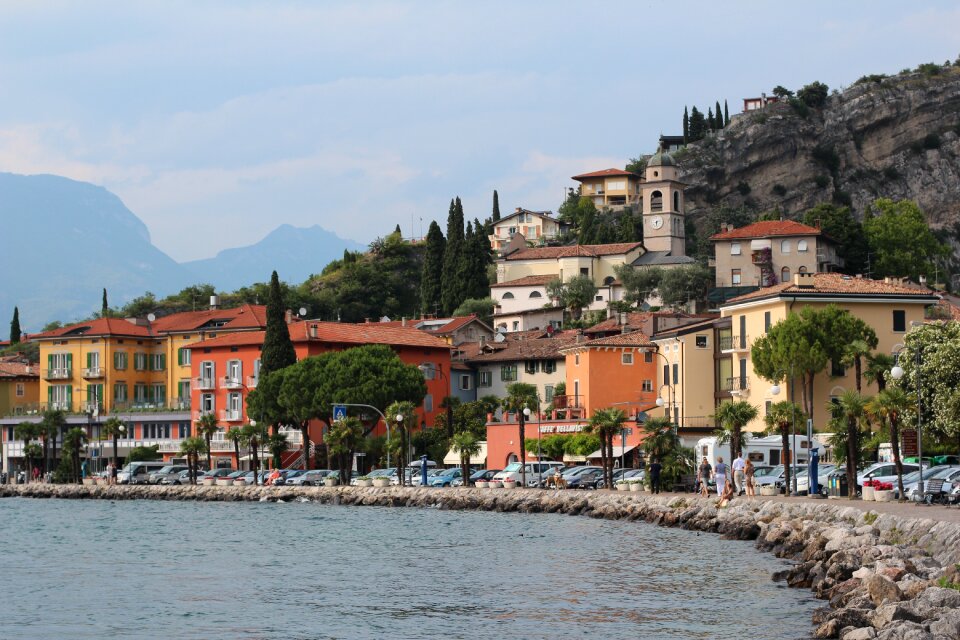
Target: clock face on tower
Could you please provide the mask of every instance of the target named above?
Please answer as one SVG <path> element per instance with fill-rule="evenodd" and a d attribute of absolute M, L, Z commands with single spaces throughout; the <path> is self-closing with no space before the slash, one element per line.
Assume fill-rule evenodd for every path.
<path fill-rule="evenodd" d="M 660 229 L 663 225 L 663 220 L 661 216 L 654 216 L 651 220 L 651 225 L 653 229 Z"/>

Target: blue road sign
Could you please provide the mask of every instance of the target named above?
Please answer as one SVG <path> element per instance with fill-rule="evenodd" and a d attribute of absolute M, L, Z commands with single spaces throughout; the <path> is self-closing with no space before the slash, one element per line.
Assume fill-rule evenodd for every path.
<path fill-rule="evenodd" d="M 347 407 L 344 405 L 338 405 L 333 405 L 333 421 L 340 421 L 346 419 L 347 415 Z"/>

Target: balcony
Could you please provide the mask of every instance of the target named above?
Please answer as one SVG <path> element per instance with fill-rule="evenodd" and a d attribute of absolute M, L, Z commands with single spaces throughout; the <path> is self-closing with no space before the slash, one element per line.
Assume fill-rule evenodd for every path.
<path fill-rule="evenodd" d="M 721 336 L 719 339 L 719 347 L 721 352 L 725 353 L 729 353 L 749 350 L 749 345 L 748 336 L 745 335 L 741 336 L 734 335 L 730 336 Z"/>
<path fill-rule="evenodd" d="M 237 377 L 226 376 L 221 379 L 220 383 L 220 387 L 223 389 L 235 390 L 243 388 L 242 379 Z"/>
<path fill-rule="evenodd" d="M 100 367 L 87 367 L 82 370 L 82 377 L 86 379 L 96 379 L 103 378 L 105 374 L 104 368 Z"/>
<path fill-rule="evenodd" d="M 220 410 L 219 415 L 219 420 L 223 422 L 238 422 L 242 420 L 242 412 L 238 410 Z"/>
<path fill-rule="evenodd" d="M 725 383 L 722 390 L 729 391 L 733 394 L 737 394 L 749 390 L 749 378 L 746 376 L 736 376 L 732 377 L 726 378 Z"/>
<path fill-rule="evenodd" d="M 81 406 L 82 413 L 98 414 L 103 412 L 103 407 L 102 403 L 98 402 L 84 402 Z"/>
<path fill-rule="evenodd" d="M 47 380 L 67 380 L 72 379 L 72 369 L 68 368 L 54 368 L 44 370 L 44 378 Z"/>
<path fill-rule="evenodd" d="M 246 386 L 251 389 L 256 389 L 258 382 L 258 376 L 246 376 Z"/>
<path fill-rule="evenodd" d="M 193 380 L 192 384 L 193 388 L 200 390 L 216 390 L 216 382 L 214 378 L 202 377 L 198 377 Z"/>
<path fill-rule="evenodd" d="M 767 248 L 753 251 L 751 256 L 751 260 L 754 265 L 763 265 L 772 263 L 772 254 L 771 249 Z"/>

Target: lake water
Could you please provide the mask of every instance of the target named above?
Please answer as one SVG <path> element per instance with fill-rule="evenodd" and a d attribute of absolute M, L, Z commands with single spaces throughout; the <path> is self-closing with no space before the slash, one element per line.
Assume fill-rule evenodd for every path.
<path fill-rule="evenodd" d="M 7 546 L 0 559 L 4 591 L 0 596 L 0 639 L 219 638 L 264 639 L 335 638 L 651 638 L 809 638 L 812 612 L 818 604 L 807 592 L 772 583 L 769 574 L 788 565 L 746 543 L 721 540 L 718 536 L 636 523 L 554 515 L 331 506 L 315 504 L 73 501 L 0 499 L 0 537 Z"/>

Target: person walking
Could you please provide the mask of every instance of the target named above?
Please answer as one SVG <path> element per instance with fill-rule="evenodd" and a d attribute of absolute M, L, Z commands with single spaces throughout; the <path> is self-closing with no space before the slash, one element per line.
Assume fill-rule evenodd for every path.
<path fill-rule="evenodd" d="M 751 460 L 747 459 L 745 463 L 744 470 L 746 494 L 749 497 L 755 497 L 754 475 L 755 473 L 755 468 Z"/>
<path fill-rule="evenodd" d="M 737 494 L 741 496 L 744 492 L 745 486 L 745 478 L 744 469 L 745 463 L 741 453 L 732 463 L 733 477 Z"/>
<path fill-rule="evenodd" d="M 39 481 L 40 473 L 40 469 L 36 466 L 34 466 L 33 468 L 32 475 L 34 484 L 35 483 Z"/>
<path fill-rule="evenodd" d="M 648 472 L 650 473 L 651 485 L 651 491 L 655 494 L 659 494 L 661 485 L 661 476 L 662 466 L 658 459 L 654 458 L 648 468 Z"/>
<path fill-rule="evenodd" d="M 717 495 L 721 497 L 726 487 L 726 482 L 729 475 L 729 468 L 727 464 L 723 462 L 723 458 L 720 456 L 717 457 L 717 462 L 714 468 L 714 476 L 716 484 Z"/>
<path fill-rule="evenodd" d="M 712 468 L 706 457 L 704 457 L 698 471 L 698 481 L 700 489 L 700 493 L 702 497 L 708 497 L 708 485 L 712 472 Z"/>

